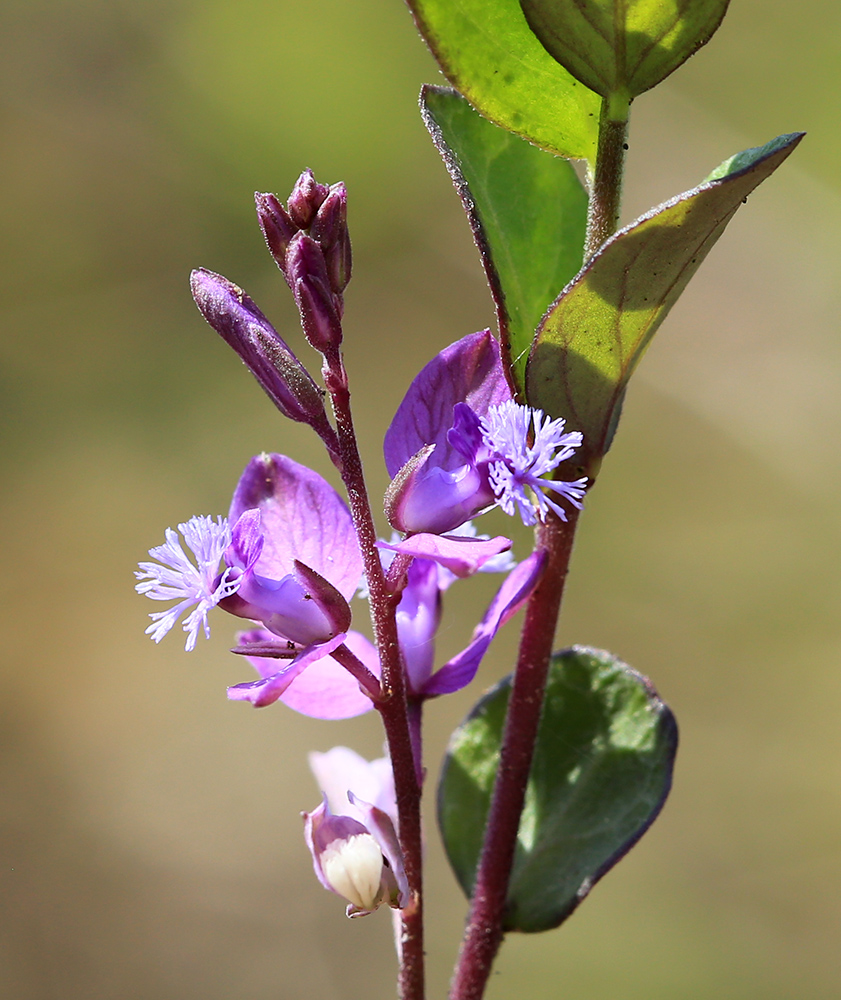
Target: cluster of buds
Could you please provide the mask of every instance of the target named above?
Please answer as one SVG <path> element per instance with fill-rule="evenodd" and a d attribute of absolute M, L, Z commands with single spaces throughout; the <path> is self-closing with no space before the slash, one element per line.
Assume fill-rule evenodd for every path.
<path fill-rule="evenodd" d="M 270 251 L 293 293 L 299 310 L 305 335 L 312 346 L 323 353 L 338 346 L 342 336 L 343 292 L 351 277 L 351 249 L 347 224 L 347 194 L 343 182 L 328 186 L 316 182 L 311 171 L 307 170 L 298 178 L 285 208 L 274 194 L 255 194 L 259 222 Z"/>

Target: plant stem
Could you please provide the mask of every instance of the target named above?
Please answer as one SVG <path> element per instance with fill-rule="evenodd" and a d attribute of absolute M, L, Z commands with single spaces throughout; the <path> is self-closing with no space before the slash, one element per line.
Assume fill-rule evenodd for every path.
<path fill-rule="evenodd" d="M 502 941 L 506 899 L 528 776 L 534 749 L 557 620 L 571 553 L 578 513 L 574 511 L 566 523 L 553 517 L 536 530 L 537 548 L 546 549 L 548 557 L 544 575 L 528 602 L 515 674 L 508 708 L 497 776 L 474 887 L 470 914 L 450 993 L 451 1000 L 479 1000 L 483 995 L 495 956 Z"/>
<path fill-rule="evenodd" d="M 373 629 L 382 666 L 381 684 L 385 700 L 376 706 L 382 717 L 394 774 L 400 842 L 412 901 L 402 913 L 401 961 L 398 981 L 399 995 L 403 1000 L 424 1000 L 424 964 L 422 886 L 421 789 L 417 775 L 409 717 L 404 673 L 395 618 L 395 597 L 388 589 L 376 543 L 377 539 L 351 414 L 348 382 L 341 356 L 337 348 L 325 356 L 325 383 L 332 400 L 342 461 L 341 471 L 364 563 L 369 592 Z"/>
<path fill-rule="evenodd" d="M 536 548 L 546 549 L 548 558 L 543 577 L 528 602 L 500 752 L 500 759 L 472 896 L 470 913 L 451 987 L 450 1000 L 481 1000 L 504 933 L 506 900 L 529 773 L 534 752 L 551 654 L 579 513 L 576 509 L 565 523 L 553 516 L 536 530 Z M 602 100 L 597 157 L 590 197 L 584 255 L 586 262 L 615 231 L 618 225 L 627 138 L 630 102 L 620 94 Z"/>
<path fill-rule="evenodd" d="M 620 95 L 602 99 L 596 165 L 590 195 L 584 254 L 586 262 L 616 230 L 618 225 L 627 142 L 630 106 L 628 100 Z"/>

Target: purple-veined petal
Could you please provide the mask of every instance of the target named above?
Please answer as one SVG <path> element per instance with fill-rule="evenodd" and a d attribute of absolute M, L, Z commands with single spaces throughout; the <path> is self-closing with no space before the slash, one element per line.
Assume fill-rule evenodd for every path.
<path fill-rule="evenodd" d="M 298 676 L 311 664 L 328 655 L 346 640 L 346 635 L 341 633 L 327 642 L 304 648 L 295 659 L 271 675 L 263 676 L 257 681 L 241 683 L 228 688 L 228 699 L 250 701 L 254 707 L 264 707 L 277 701 Z M 261 667 L 257 672 L 263 672 Z"/>
<path fill-rule="evenodd" d="M 373 709 L 371 698 L 364 694 L 355 678 L 329 654 L 312 662 L 292 679 L 278 699 L 291 709 L 309 717 L 327 720 L 335 720 L 355 717 Z M 376 677 L 380 677 L 380 664 L 375 648 L 367 638 L 358 632 L 351 631 L 346 634 L 344 643 Z M 239 646 L 269 652 L 274 648 L 279 652 L 286 652 L 285 645 L 266 629 L 254 629 L 237 635 Z M 246 653 L 245 658 L 263 680 L 271 678 L 283 670 L 284 663 L 278 659 L 265 656 L 251 656 Z M 332 803 L 333 811 L 339 813 L 347 812 L 337 803 Z"/>
<path fill-rule="evenodd" d="M 254 570 L 259 576 L 276 581 L 294 572 L 296 559 L 310 567 L 326 579 L 349 601 L 362 574 L 362 561 L 348 508 L 337 492 L 320 475 L 284 456 L 276 454 L 263 454 L 252 459 L 244 471 L 233 497 L 230 515 L 233 524 L 245 510 L 259 507 L 265 544 Z"/>
<path fill-rule="evenodd" d="M 468 336 L 447 347 L 426 365 L 412 382 L 385 436 L 384 445 L 385 462 L 390 476 L 394 477 L 403 465 L 427 445 L 436 445 L 434 464 L 448 471 L 463 465 L 465 461 L 447 438 L 453 423 L 453 409 L 457 403 L 467 403 L 481 419 L 490 407 L 511 399 L 511 392 L 506 381 L 501 361 L 499 345 L 489 331 L 485 330 Z"/>
<path fill-rule="evenodd" d="M 307 757 L 319 788 L 325 795 L 332 811 L 337 814 L 348 815 L 362 821 L 362 815 L 350 801 L 347 794 L 351 790 L 363 800 L 372 803 L 385 812 L 396 822 L 397 810 L 392 767 L 390 760 L 386 757 L 368 761 L 350 748 L 338 746 L 324 752 L 311 752 Z"/>
<path fill-rule="evenodd" d="M 448 569 L 458 577 L 467 577 L 478 571 L 485 563 L 511 547 L 511 540 L 500 536 L 485 540 L 446 535 L 420 533 L 409 537 L 397 543 L 377 542 L 379 547 L 419 558 L 430 559 Z"/>
<path fill-rule="evenodd" d="M 433 675 L 423 689 L 423 694 L 428 697 L 450 693 L 461 689 L 473 680 L 483 657 L 499 628 L 521 607 L 538 582 L 546 561 L 546 550 L 537 550 L 515 568 L 508 576 L 492 601 L 483 619 L 474 631 L 470 644 Z"/>
<path fill-rule="evenodd" d="M 431 674 L 434 664 L 434 642 L 441 616 L 441 589 L 439 581 L 440 569 L 438 563 L 425 559 L 415 559 L 407 571 L 407 583 L 396 611 L 396 623 L 410 692 L 420 692 Z"/>
<path fill-rule="evenodd" d="M 243 512 L 236 521 L 231 532 L 231 543 L 226 553 L 226 561 L 246 572 L 252 569 L 261 555 L 264 543 L 261 514 L 259 508 L 254 508 Z"/>

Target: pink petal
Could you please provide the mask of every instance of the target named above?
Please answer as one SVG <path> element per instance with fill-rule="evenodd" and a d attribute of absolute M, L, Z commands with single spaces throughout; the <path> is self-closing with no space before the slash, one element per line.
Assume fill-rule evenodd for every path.
<path fill-rule="evenodd" d="M 465 402 L 482 418 L 490 407 L 512 398 L 502 367 L 499 344 L 489 331 L 485 330 L 465 337 L 443 350 L 425 366 L 412 382 L 385 436 L 384 445 L 385 460 L 389 475 L 393 478 L 405 463 L 427 445 L 436 445 L 434 464 L 445 469 L 456 468 L 465 462 L 447 441 L 447 433 L 453 424 L 453 409 L 456 403 Z"/>
<path fill-rule="evenodd" d="M 416 557 L 430 559 L 447 568 L 458 577 L 467 577 L 478 571 L 485 562 L 511 548 L 512 543 L 510 539 L 500 536 L 485 540 L 465 537 L 419 533 L 394 544 L 381 541 L 377 543 L 379 547 Z"/>
<path fill-rule="evenodd" d="M 280 454 L 263 454 L 251 460 L 242 475 L 231 504 L 230 519 L 234 525 L 244 511 L 259 508 L 265 545 L 253 570 L 260 576 L 277 581 L 294 571 L 294 560 L 299 560 L 328 580 L 347 600 L 353 595 L 362 572 L 362 561 L 348 508 L 335 489 L 317 473 Z"/>
<path fill-rule="evenodd" d="M 280 701 L 293 710 L 313 718 L 328 720 L 346 719 L 361 715 L 373 708 L 373 701 L 363 693 L 354 677 L 330 655 L 311 664 L 304 672 L 299 674 L 280 696 Z M 345 636 L 345 644 L 376 676 L 380 676 L 379 659 L 375 649 L 368 639 L 359 633 L 351 631 Z"/>
<path fill-rule="evenodd" d="M 433 675 L 423 688 L 423 695 L 430 697 L 460 690 L 473 680 L 483 657 L 499 628 L 510 619 L 528 598 L 540 579 L 546 560 L 546 550 L 537 550 L 511 571 L 492 601 L 484 617 L 475 630 L 470 644 Z"/>

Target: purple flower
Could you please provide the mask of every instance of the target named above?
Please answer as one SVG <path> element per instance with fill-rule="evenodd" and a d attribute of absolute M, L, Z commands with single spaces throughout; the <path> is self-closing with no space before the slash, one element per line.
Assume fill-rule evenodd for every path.
<path fill-rule="evenodd" d="M 408 571 L 408 581 L 396 613 L 398 633 L 405 664 L 409 694 L 416 699 L 425 699 L 460 690 L 472 681 L 482 660 L 499 628 L 513 616 L 528 598 L 539 580 L 545 565 L 546 553 L 539 549 L 510 571 L 465 648 L 434 672 L 434 639 L 440 623 L 442 595 L 453 580 L 445 568 L 423 558 L 414 561 Z"/>
<path fill-rule="evenodd" d="M 583 439 L 579 432 L 564 433 L 564 421 L 545 419 L 543 413 L 515 403 L 505 379 L 498 345 L 487 330 L 456 341 L 425 366 L 412 383 L 386 435 L 384 450 L 388 470 L 393 479 L 385 504 L 391 525 L 406 533 L 446 533 L 495 504 L 511 515 L 518 513 L 527 526 L 545 518 L 549 509 L 565 520 L 566 511 L 546 494 L 551 491 L 580 509 L 587 481 L 584 477 L 568 483 L 543 478 L 572 457 Z"/>
<path fill-rule="evenodd" d="M 323 802 L 311 813 L 304 813 L 305 839 L 312 855 L 315 874 L 324 887 L 348 900 L 347 916 L 352 917 L 366 915 L 383 903 L 400 910 L 409 904 L 410 895 L 396 829 L 396 804 L 390 763 L 385 759 L 368 762 L 346 747 L 337 747 L 324 754 L 310 754 L 310 763 L 322 790 Z"/>
<path fill-rule="evenodd" d="M 309 714 L 330 718 L 347 717 L 370 708 L 370 699 L 360 693 L 357 682 L 329 656 L 345 643 L 376 677 L 379 670 L 376 654 L 365 638 L 348 631 L 351 616 L 348 604 L 362 571 L 362 561 L 347 505 L 319 474 L 281 455 L 260 455 L 248 463 L 234 495 L 228 519 L 199 517 L 179 526 L 196 564 L 187 557 L 174 531 L 167 529 L 165 544 L 149 551 L 159 563 L 141 563 L 136 590 L 156 600 L 177 600 L 173 608 L 152 615 L 153 622 L 147 631 L 158 642 L 186 611 L 187 650 L 194 648 L 199 628 L 209 634 L 207 612 L 216 605 L 237 616 L 261 623 L 262 628 L 248 633 L 240 646 L 257 669 L 259 680 L 229 688 L 229 697 L 262 706 L 279 699 L 307 667 L 329 658 L 314 674 L 313 683 L 340 673 L 350 681 L 337 698 L 318 699 L 313 684 L 303 684 L 287 699 Z"/>

